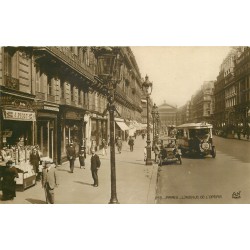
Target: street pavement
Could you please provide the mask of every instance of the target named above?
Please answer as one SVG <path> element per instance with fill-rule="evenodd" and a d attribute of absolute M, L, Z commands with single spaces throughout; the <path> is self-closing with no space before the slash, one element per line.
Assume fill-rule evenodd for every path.
<path fill-rule="evenodd" d="M 250 204 L 250 164 L 249 149 L 250 145 L 248 141 L 221 138 L 221 137 L 214 136 L 214 141 L 217 151 L 217 155 L 215 159 L 210 156 L 203 158 L 183 157 L 183 161 L 182 165 L 174 164 L 165 165 L 159 168 L 157 195 L 156 199 L 158 204 Z"/>
<path fill-rule="evenodd" d="M 155 198 L 158 167 L 156 163 L 151 166 L 146 166 L 144 160 L 143 150 L 146 144 L 146 139 L 142 140 L 140 136 L 135 141 L 134 151 L 130 152 L 128 144 L 124 140 L 123 144 L 122 153 L 120 154 L 116 151 L 116 186 L 118 202 L 121 204 L 155 204 Z M 57 172 L 59 181 L 59 185 L 55 190 L 55 204 L 108 204 L 111 196 L 110 160 L 110 153 L 108 148 L 108 156 L 103 156 L 101 151 L 97 152 L 101 161 L 101 166 L 98 172 L 99 182 L 99 187 L 92 187 L 93 181 L 90 169 L 90 155 L 87 156 L 85 169 L 80 169 L 79 160 L 76 158 L 74 173 L 69 173 L 69 163 L 67 162 L 57 167 Z M 45 193 L 41 186 L 41 182 L 37 182 L 35 186 L 29 188 L 22 192 L 17 192 L 17 197 L 12 201 L 0 201 L 0 204 L 45 204 Z"/>

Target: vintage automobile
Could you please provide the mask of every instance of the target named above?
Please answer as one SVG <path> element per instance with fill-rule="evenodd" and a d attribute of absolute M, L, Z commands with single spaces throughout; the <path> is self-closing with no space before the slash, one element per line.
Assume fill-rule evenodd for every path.
<path fill-rule="evenodd" d="M 181 150 L 179 149 L 175 138 L 169 137 L 164 138 L 160 139 L 161 143 L 161 148 L 159 156 L 159 166 L 161 166 L 165 164 L 173 162 L 177 162 L 180 164 L 182 164 Z"/>
<path fill-rule="evenodd" d="M 212 140 L 213 135 L 212 130 L 213 126 L 212 125 L 205 122 L 201 122 L 203 123 L 190 123 L 184 124 L 177 126 L 177 134 L 176 136 L 178 145 L 182 151 L 183 155 L 187 154 L 192 155 L 196 155 L 201 156 L 203 157 L 207 155 L 211 155 L 214 159 L 216 156 L 216 149 L 213 143 L 213 138 Z"/>

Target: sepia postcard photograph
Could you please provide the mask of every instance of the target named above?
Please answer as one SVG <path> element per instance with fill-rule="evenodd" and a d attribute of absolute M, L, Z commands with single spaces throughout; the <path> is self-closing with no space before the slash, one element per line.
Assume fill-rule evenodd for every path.
<path fill-rule="evenodd" d="M 249 153 L 250 143 L 250 47 L 246 46 L 188 46 L 65 46 L 3 46 L 0 53 L 1 121 L 1 203 L 14 204 L 116 204 L 229 204 L 250 203 L 249 170 L 250 157 Z"/>
<path fill-rule="evenodd" d="M 30 249 L 44 247 L 39 238 L 44 237 L 49 247 L 58 249 L 87 247 L 93 249 L 173 249 L 246 249 L 249 220 L 250 186 L 250 39 L 247 26 L 249 14 L 246 1 L 242 0 L 236 5 L 232 2 L 204 1 L 119 1 L 62 1 L 58 3 L 45 1 L 36 6 L 25 1 L 2 3 L 0 46 L 0 222 L 1 246 L 10 241 L 15 249 L 22 247 Z"/>

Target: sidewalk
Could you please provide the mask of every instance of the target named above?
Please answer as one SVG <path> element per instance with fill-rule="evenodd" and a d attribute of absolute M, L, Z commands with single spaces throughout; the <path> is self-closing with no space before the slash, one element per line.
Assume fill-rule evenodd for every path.
<path fill-rule="evenodd" d="M 155 204 L 155 196 L 158 168 L 157 164 L 150 166 L 146 166 L 143 160 L 143 150 L 146 144 L 146 140 L 142 140 L 140 136 L 135 141 L 134 151 L 130 153 L 129 148 L 126 142 L 123 142 L 122 154 L 116 153 L 116 184 L 117 198 L 120 204 Z M 108 156 L 101 156 L 102 151 L 96 152 L 100 156 L 101 166 L 98 172 L 99 182 L 99 186 L 94 188 L 91 184 L 93 183 L 90 167 L 90 155 L 87 156 L 85 169 L 80 169 L 78 159 L 76 159 L 74 173 L 69 173 L 69 163 L 67 162 L 62 165 L 57 167 L 57 171 L 59 180 L 59 187 L 55 189 L 55 204 L 108 204 L 110 200 L 111 194 L 110 167 L 110 160 L 109 149 L 108 152 Z M 12 201 L 0 201 L 0 204 L 45 204 L 45 195 L 40 183 L 38 181 L 36 185 L 22 192 L 17 192 L 17 197 Z"/>

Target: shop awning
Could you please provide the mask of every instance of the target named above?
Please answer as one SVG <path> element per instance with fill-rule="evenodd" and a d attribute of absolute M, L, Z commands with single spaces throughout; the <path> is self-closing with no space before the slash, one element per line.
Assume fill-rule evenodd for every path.
<path fill-rule="evenodd" d="M 126 131 L 124 130 L 129 130 L 129 128 L 125 123 L 120 121 L 116 121 L 116 123 L 120 128 L 121 130 Z"/>

